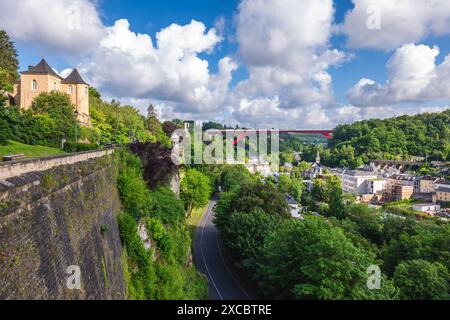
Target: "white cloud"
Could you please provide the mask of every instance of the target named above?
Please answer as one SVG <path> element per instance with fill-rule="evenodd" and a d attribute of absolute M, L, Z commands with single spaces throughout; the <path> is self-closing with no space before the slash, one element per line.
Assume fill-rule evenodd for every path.
<path fill-rule="evenodd" d="M 416 102 L 432 100 L 443 100 L 450 99 L 450 90 L 447 84 L 450 82 L 450 55 L 446 57 L 445 61 L 440 65 L 436 65 L 436 59 L 439 54 L 439 48 L 435 46 L 433 48 L 423 45 L 406 44 L 397 50 L 386 65 L 387 69 L 388 79 L 385 84 L 380 84 L 370 79 L 362 78 L 355 86 L 351 88 L 348 94 L 349 101 L 356 106 L 376 106 L 409 102 Z"/>
<path fill-rule="evenodd" d="M 365 48 L 387 50 L 395 49 L 407 43 L 418 42 L 426 37 L 430 35 L 448 35 L 450 32 L 450 8 L 448 0 L 401 0 L 397 1 L 375 0 L 351 0 L 356 7 L 346 16 L 344 24 L 339 29 L 348 36 L 348 46 L 356 48 Z M 381 29 L 368 28 L 368 20 L 373 18 L 377 19 L 378 15 Z"/>
<path fill-rule="evenodd" d="M 307 1 L 287 0 L 242 0 L 237 17 L 237 40 L 239 44 L 239 55 L 249 71 L 249 79 L 239 83 L 234 93 L 235 102 L 242 98 L 251 99 L 268 98 L 273 100 L 277 96 L 280 108 L 296 109 L 310 106 L 314 104 L 333 105 L 334 97 L 331 84 L 332 80 L 327 70 L 331 65 L 335 65 L 344 60 L 345 56 L 343 52 L 328 49 L 334 12 L 332 0 L 311 0 Z M 302 12 L 302 19 L 297 15 Z"/>
<path fill-rule="evenodd" d="M 65 69 L 58 73 L 59 72 L 57 72 L 61 77 L 65 78 L 70 75 L 70 73 L 74 70 L 71 68 L 67 68 Z"/>
<path fill-rule="evenodd" d="M 134 33 L 127 19 L 120 19 L 111 26 L 103 25 L 94 1 L 84 0 L 37 1 L 31 0 L 10 1 L 0 0 L 1 15 L 0 24 L 15 40 L 44 47 L 48 51 L 80 62 L 78 67 L 83 76 L 93 85 L 99 88 L 104 97 L 113 98 L 135 105 L 144 113 L 149 102 L 155 104 L 164 118 L 179 117 L 188 119 L 224 121 L 228 124 L 239 123 L 248 126 L 291 128 L 331 128 L 338 123 L 419 111 L 438 110 L 442 107 L 409 106 L 401 103 L 450 98 L 450 54 L 440 66 L 435 61 L 440 49 L 424 46 L 406 45 L 397 50 L 387 65 L 388 81 L 382 85 L 370 79 L 362 79 L 348 92 L 352 105 L 336 107 L 330 70 L 353 57 L 333 48 L 330 42 L 333 30 L 334 13 L 333 0 L 242 0 L 236 18 L 236 41 L 239 47 L 236 58 L 247 69 L 249 76 L 230 90 L 233 73 L 240 65 L 230 56 L 225 56 L 218 63 L 218 71 L 213 73 L 205 56 L 219 47 L 225 37 L 230 38 L 230 23 L 222 17 L 217 19 L 213 28 L 209 29 L 202 23 L 194 20 L 186 25 L 172 24 L 154 35 Z M 406 0 L 397 2 L 372 0 L 382 8 L 382 30 L 373 34 L 361 28 L 366 27 L 365 8 L 369 1 L 355 1 L 357 5 L 340 28 L 349 36 L 349 43 L 356 48 L 365 42 L 371 48 L 388 49 L 409 41 L 415 41 L 430 34 L 439 35 L 448 33 L 449 9 L 439 0 L 430 0 L 426 8 L 418 1 Z M 412 13 L 417 14 L 417 21 L 406 20 Z M 60 74 L 67 75 L 72 69 L 65 69 Z"/>
<path fill-rule="evenodd" d="M 42 0 L 38 1 L 32 0 L 20 0 L 16 1 L 6 0 L 0 0 L 1 15 L 0 22 L 0 29 L 4 29 L 17 41 L 23 41 L 43 47 L 53 52 L 61 52 L 65 54 L 80 54 L 88 52 L 95 46 L 102 37 L 104 29 L 95 6 L 91 1 L 85 0 Z"/>
<path fill-rule="evenodd" d="M 80 68 L 88 77 L 93 84 L 108 92 L 123 97 L 143 98 L 172 101 L 176 103 L 181 109 L 192 112 L 199 112 L 217 108 L 224 99 L 232 73 L 238 67 L 230 58 L 226 57 L 219 62 L 219 74 L 210 74 L 208 61 L 198 57 L 198 53 L 210 53 L 221 40 L 214 28 L 207 31 L 204 24 L 193 20 L 190 24 L 183 26 L 173 24 L 156 34 L 155 46 L 150 36 L 145 34 L 137 34 L 131 31 L 127 20 L 117 20 L 114 26 L 106 28 L 106 35 L 101 41 L 99 46 Z"/>
<path fill-rule="evenodd" d="M 298 129 L 307 128 L 327 128 L 331 126 L 332 122 L 328 116 L 327 111 L 317 104 L 313 105 L 309 108 L 305 108 L 287 109 L 282 107 L 281 102 L 278 97 L 271 98 L 241 99 L 238 106 L 233 108 L 232 113 L 235 119 L 244 126 L 253 127 L 256 125 L 260 128 L 264 128 L 268 129 L 275 128 L 294 128 Z"/>

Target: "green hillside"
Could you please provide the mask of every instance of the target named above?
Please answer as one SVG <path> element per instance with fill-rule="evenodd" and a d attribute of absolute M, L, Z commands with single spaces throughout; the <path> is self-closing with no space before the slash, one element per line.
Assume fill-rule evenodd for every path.
<path fill-rule="evenodd" d="M 6 146 L 0 145 L 0 161 L 3 156 L 11 154 L 24 154 L 28 158 L 44 157 L 61 154 L 65 153 L 59 149 L 41 146 L 36 146 L 28 145 L 13 141 L 9 141 Z"/>

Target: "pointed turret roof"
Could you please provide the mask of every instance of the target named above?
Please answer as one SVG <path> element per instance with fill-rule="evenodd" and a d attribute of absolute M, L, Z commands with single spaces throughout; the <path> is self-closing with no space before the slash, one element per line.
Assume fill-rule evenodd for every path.
<path fill-rule="evenodd" d="M 70 75 L 65 78 L 62 82 L 62 83 L 67 84 L 79 84 L 88 85 L 83 79 L 76 68 L 70 73 Z"/>
<path fill-rule="evenodd" d="M 20 73 L 25 74 L 39 74 L 50 75 L 56 77 L 60 79 L 64 79 L 62 77 L 55 72 L 51 66 L 47 63 L 45 59 L 43 59 L 35 66 L 29 66 L 28 70 Z"/>

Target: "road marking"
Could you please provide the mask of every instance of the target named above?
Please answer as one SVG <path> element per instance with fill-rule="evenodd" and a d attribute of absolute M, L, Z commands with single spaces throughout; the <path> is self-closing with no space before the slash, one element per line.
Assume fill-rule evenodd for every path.
<path fill-rule="evenodd" d="M 202 232 L 201 234 L 200 245 L 203 261 L 210 279 L 219 296 L 221 300 L 225 300 L 224 299 L 215 283 L 213 278 L 209 270 L 206 260 L 203 248 L 203 244 L 204 232 L 206 225 L 206 221 L 204 221 Z M 205 217 L 207 218 L 212 208 L 212 201 L 208 207 L 207 212 Z"/>
<path fill-rule="evenodd" d="M 253 300 L 252 299 L 247 293 L 244 288 L 240 285 L 239 281 L 235 278 L 231 271 L 228 267 L 227 263 L 226 263 L 219 244 L 218 236 L 217 234 L 216 239 L 217 247 L 222 261 L 224 266 L 228 273 L 234 281 L 238 286 L 239 288 L 249 300 Z"/>

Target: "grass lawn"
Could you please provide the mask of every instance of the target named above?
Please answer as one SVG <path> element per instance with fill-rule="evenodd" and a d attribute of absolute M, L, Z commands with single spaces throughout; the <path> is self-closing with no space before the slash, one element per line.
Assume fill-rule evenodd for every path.
<path fill-rule="evenodd" d="M 206 211 L 209 204 L 209 202 L 207 205 L 202 208 L 196 209 L 193 212 L 190 218 L 187 219 L 187 223 L 192 241 L 193 242 L 194 240 L 197 227 L 203 215 Z"/>
<path fill-rule="evenodd" d="M 34 158 L 45 157 L 55 155 L 64 154 L 65 152 L 59 149 L 41 146 L 36 146 L 28 145 L 20 143 L 13 141 L 9 141 L 8 145 L 4 146 L 0 145 L 0 161 L 2 161 L 2 157 L 6 155 L 13 154 L 24 154 L 28 158 Z"/>

